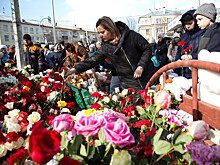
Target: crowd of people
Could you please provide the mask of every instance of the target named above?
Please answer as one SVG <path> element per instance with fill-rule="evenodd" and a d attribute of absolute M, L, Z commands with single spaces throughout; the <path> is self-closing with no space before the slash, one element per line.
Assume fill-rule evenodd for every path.
<path fill-rule="evenodd" d="M 169 63 L 181 60 L 185 60 L 198 59 L 199 50 L 205 49 L 211 52 L 220 52 L 220 23 L 215 22 L 217 13 L 214 3 L 205 3 L 196 10 L 190 10 L 184 13 L 181 18 L 182 28 L 178 28 L 174 33 L 172 38 L 165 37 L 163 33 L 159 34 L 156 42 L 152 36 L 148 41 L 138 33 L 129 29 L 125 23 L 119 21 L 114 23 L 110 18 L 105 16 L 99 19 L 96 24 L 96 27 L 102 41 L 102 43 L 93 41 L 89 45 L 80 41 L 77 43 L 65 43 L 62 41 L 54 45 L 46 45 L 43 49 L 37 45 L 34 45 L 31 41 L 31 36 L 28 34 L 23 35 L 25 59 L 26 65 L 31 65 L 36 75 L 38 73 L 50 66 L 51 67 L 57 69 L 62 66 L 66 66 L 70 68 L 65 76 L 76 73 L 80 73 L 92 68 L 99 68 L 98 65 L 100 65 L 111 70 L 112 76 L 111 87 L 111 92 L 113 92 L 115 87 L 128 88 L 132 88 L 138 90 L 143 89 L 153 74 L 160 68 Z M 15 49 L 14 45 L 7 51 L 7 46 L 1 46 L 1 51 L 3 54 L 0 61 L 2 63 L 6 63 L 8 58 L 17 61 L 14 57 Z M 177 74 L 191 79 L 191 70 L 188 68 L 179 68 L 172 70 Z M 159 64 L 157 67 L 151 59 L 155 55 Z M 184 42 L 184 44 L 179 44 L 180 42 Z"/>

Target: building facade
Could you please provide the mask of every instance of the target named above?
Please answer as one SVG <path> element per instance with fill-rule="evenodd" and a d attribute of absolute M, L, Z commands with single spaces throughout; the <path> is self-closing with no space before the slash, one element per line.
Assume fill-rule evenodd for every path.
<path fill-rule="evenodd" d="M 146 39 L 150 39 L 148 38 L 152 37 L 156 40 L 158 35 L 163 32 L 165 36 L 171 37 L 173 34 L 172 32 L 168 31 L 168 24 L 174 20 L 177 17 L 181 15 L 182 15 L 183 11 L 177 11 L 167 10 L 164 8 L 163 10 L 157 11 L 153 11 L 147 14 L 140 17 L 139 18 L 138 22 L 139 26 L 139 33 Z"/>
<path fill-rule="evenodd" d="M 61 41 L 70 42 L 76 42 L 80 40 L 84 42 L 90 43 L 93 40 L 98 41 L 99 37 L 98 33 L 94 30 L 87 29 L 83 29 L 78 27 L 73 26 L 61 25 L 57 24 L 56 27 L 56 37 L 57 42 Z M 53 33 L 53 28 L 52 23 L 36 21 L 34 20 L 27 20 L 23 19 L 21 20 L 22 32 L 22 36 L 27 33 L 31 35 L 33 43 L 34 42 L 41 42 L 50 43 L 54 44 Z M 8 47 L 12 45 L 15 45 L 14 33 L 12 21 L 12 18 L 8 16 L 4 16 L 0 15 L 0 43 L 1 45 L 5 45 Z"/>

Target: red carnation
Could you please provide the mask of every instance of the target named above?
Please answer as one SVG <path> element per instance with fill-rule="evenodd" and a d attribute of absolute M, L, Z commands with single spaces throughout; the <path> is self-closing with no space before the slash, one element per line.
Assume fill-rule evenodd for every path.
<path fill-rule="evenodd" d="M 97 110 L 102 107 L 99 103 L 95 103 L 89 108 L 93 108 Z"/>
<path fill-rule="evenodd" d="M 6 140 L 6 138 L 3 134 L 1 130 L 0 131 L 0 144 L 4 144 Z"/>
<path fill-rule="evenodd" d="M 44 128 L 43 122 L 45 121 L 41 120 L 36 122 L 32 125 L 32 126 L 30 130 L 31 131 L 32 131 L 39 128 Z"/>
<path fill-rule="evenodd" d="M 21 136 L 17 133 L 13 131 L 14 132 L 10 132 L 6 135 L 7 141 L 7 142 L 12 143 L 10 142 L 17 141 L 19 138 Z"/>
<path fill-rule="evenodd" d="M 183 55 L 187 50 L 188 49 L 183 49 L 185 50 L 182 50 Z"/>
<path fill-rule="evenodd" d="M 135 124 L 137 128 L 141 128 L 142 124 L 143 125 L 150 127 L 151 126 L 151 122 L 147 120 L 141 120 L 135 123 Z"/>
<path fill-rule="evenodd" d="M 179 45 L 183 46 L 187 43 L 185 41 L 181 41 L 176 44 Z"/>
<path fill-rule="evenodd" d="M 29 87 L 30 89 L 32 86 L 32 82 L 31 81 L 27 81 L 25 84 L 25 86 Z"/>
<path fill-rule="evenodd" d="M 25 112 L 24 111 L 20 111 L 18 116 L 17 117 L 18 122 L 19 121 L 26 120 L 28 116 L 29 115 Z"/>
<path fill-rule="evenodd" d="M 27 131 L 27 127 L 29 124 L 27 121 L 23 120 L 24 121 L 20 121 L 19 124 L 21 127 L 21 132 L 26 132 Z"/>
<path fill-rule="evenodd" d="M 126 99 L 127 102 L 130 102 L 134 99 L 132 97 L 128 95 Z"/>
<path fill-rule="evenodd" d="M 43 77 L 42 80 L 43 82 L 47 83 L 48 81 L 48 77 Z"/>
<path fill-rule="evenodd" d="M 145 88 L 144 90 L 140 90 L 140 94 L 141 98 L 146 98 L 147 94 L 147 90 Z"/>
<path fill-rule="evenodd" d="M 48 125 L 52 125 L 52 123 L 53 119 L 57 116 L 55 115 L 50 115 L 52 116 L 48 116 L 46 122 L 47 120 Z"/>
<path fill-rule="evenodd" d="M 124 106 L 126 102 L 124 98 L 122 101 L 121 99 L 121 103 L 120 106 L 123 107 Z"/>
<path fill-rule="evenodd" d="M 144 102 L 148 105 L 150 105 L 152 103 L 153 104 L 154 103 L 154 99 L 149 96 L 146 96 Z"/>
<path fill-rule="evenodd" d="M 129 88 L 128 87 L 128 91 L 129 91 L 133 94 L 137 94 L 137 91 L 133 89 Z"/>
<path fill-rule="evenodd" d="M 95 97 L 96 97 L 100 99 L 103 99 L 103 96 L 99 93 L 97 92 L 95 92 L 90 96 Z"/>
<path fill-rule="evenodd" d="M 75 110 L 75 103 L 73 102 L 69 102 L 68 104 L 67 102 L 66 108 L 70 109 Z"/>
<path fill-rule="evenodd" d="M 21 161 L 24 160 L 25 157 L 28 156 L 28 153 L 26 149 L 19 149 L 15 152 L 17 153 L 12 154 L 9 158 L 6 159 L 6 162 L 11 165 L 18 164 L 20 164 Z"/>

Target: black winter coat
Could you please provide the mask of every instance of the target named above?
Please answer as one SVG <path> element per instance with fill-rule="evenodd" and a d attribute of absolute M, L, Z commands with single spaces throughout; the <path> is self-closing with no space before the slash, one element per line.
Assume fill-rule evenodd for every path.
<path fill-rule="evenodd" d="M 33 45 L 32 41 L 29 45 L 24 45 L 24 49 L 25 59 L 26 65 L 31 65 L 31 68 L 34 69 L 34 74 L 38 74 L 38 73 L 43 71 L 43 58 L 41 53 L 38 47 L 34 45 Z"/>
<path fill-rule="evenodd" d="M 145 88 L 145 86 L 154 72 L 156 71 L 151 60 L 152 54 L 152 49 L 150 44 L 139 34 L 129 29 L 127 25 L 119 21 L 120 22 L 116 22 L 116 27 L 120 30 L 121 36 L 119 42 L 116 46 L 112 45 L 105 41 L 102 46 L 90 58 L 85 60 L 74 67 L 78 73 L 85 71 L 94 67 L 102 62 L 107 58 L 111 61 L 117 72 L 120 80 L 120 84 L 122 88 L 132 88 L 137 90 Z M 134 72 L 138 66 L 143 66 L 144 70 L 141 78 L 137 79 L 133 79 Z"/>
<path fill-rule="evenodd" d="M 66 52 L 63 48 L 63 50 L 57 52 L 53 51 L 51 54 L 51 59 L 54 65 L 53 66 L 57 69 L 62 61 L 65 57 L 66 56 Z"/>
<path fill-rule="evenodd" d="M 162 63 L 160 63 L 160 67 L 162 67 L 167 64 L 168 64 L 168 59 L 167 55 L 168 47 L 167 49 L 166 39 L 165 41 L 164 37 L 160 43 L 158 42 L 155 46 L 154 50 L 156 50 L 156 55 L 158 56 L 158 60 Z"/>
<path fill-rule="evenodd" d="M 199 48 L 198 52 L 200 52 L 200 50 L 205 49 L 209 51 L 210 52 L 220 52 L 220 24 L 219 22 L 217 23 L 212 24 L 209 28 L 205 29 L 204 29 L 202 38 L 201 39 L 199 44 Z"/>

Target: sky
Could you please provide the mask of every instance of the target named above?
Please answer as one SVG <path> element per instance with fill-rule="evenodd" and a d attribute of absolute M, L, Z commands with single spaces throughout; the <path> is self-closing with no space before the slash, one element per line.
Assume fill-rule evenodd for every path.
<path fill-rule="evenodd" d="M 193 8 L 197 9 L 199 2 L 201 6 L 201 4 L 206 3 L 214 3 L 218 9 L 220 6 L 220 0 L 157 0 L 113 0 L 109 1 L 101 0 L 54 0 L 54 4 L 55 20 L 58 24 L 74 26 L 75 25 L 78 27 L 84 28 L 95 29 L 95 25 L 98 19 L 103 16 L 108 16 L 115 21 L 121 21 L 126 22 L 126 18 L 132 18 L 136 20 L 141 16 L 146 14 L 157 9 L 165 7 L 166 9 L 173 10 L 188 10 Z M 29 19 L 40 20 L 49 16 L 52 17 L 51 0 L 19 0 L 20 15 L 22 19 Z M 0 15 L 4 15 L 11 16 L 11 0 L 0 0 Z"/>

